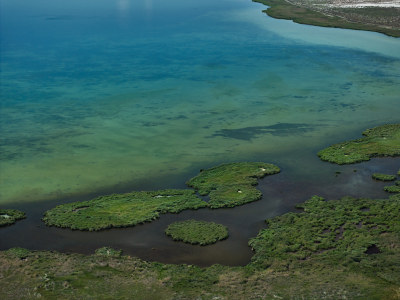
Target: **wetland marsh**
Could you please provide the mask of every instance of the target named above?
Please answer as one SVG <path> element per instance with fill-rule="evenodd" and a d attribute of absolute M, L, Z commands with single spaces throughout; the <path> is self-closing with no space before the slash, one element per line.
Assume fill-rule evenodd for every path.
<path fill-rule="evenodd" d="M 336 166 L 319 160 L 315 153 L 331 144 L 359 138 L 363 130 L 382 124 L 399 122 L 400 68 L 400 40 L 375 33 L 312 27 L 270 18 L 261 12 L 265 6 L 243 0 L 225 1 L 128 1 L 54 1 L 42 0 L 35 2 L 1 0 L 1 100 L 0 121 L 1 141 L 0 204 L 2 208 L 17 208 L 27 213 L 27 218 L 0 230 L 0 250 L 16 246 L 44 250 L 58 250 L 64 252 L 93 253 L 96 248 L 111 246 L 144 259 L 175 263 L 246 265 L 253 254 L 246 243 L 264 227 L 264 220 L 294 210 L 294 206 L 316 194 L 331 200 L 345 196 L 377 198 L 387 197 L 383 183 L 371 180 L 372 173 L 395 174 L 399 169 L 399 160 L 395 158 L 376 159 L 354 166 Z M 235 161 L 264 161 L 278 165 L 283 171 L 259 181 L 258 188 L 264 196 L 258 201 L 230 209 L 186 211 L 178 215 L 166 214 L 152 223 L 130 228 L 107 230 L 103 232 L 73 232 L 67 229 L 48 228 L 40 221 L 45 211 L 61 204 L 87 200 L 114 193 L 185 188 L 186 179 L 196 176 L 203 169 Z M 172 222 L 198 217 L 229 227 L 230 238 L 204 248 L 174 242 L 164 235 L 164 229 Z"/>

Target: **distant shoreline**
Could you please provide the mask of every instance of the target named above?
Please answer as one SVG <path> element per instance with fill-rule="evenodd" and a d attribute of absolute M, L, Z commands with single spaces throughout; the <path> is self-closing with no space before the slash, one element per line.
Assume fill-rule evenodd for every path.
<path fill-rule="evenodd" d="M 400 37 L 400 23 L 390 21 L 389 13 L 391 9 L 399 9 L 399 8 L 367 7 L 360 8 L 350 7 L 342 7 L 338 5 L 333 6 L 328 4 L 324 6 L 326 10 L 318 9 L 309 4 L 303 3 L 299 1 L 292 3 L 285 0 L 252 0 L 270 7 L 263 11 L 272 18 L 291 20 L 296 23 L 325 27 L 327 27 L 371 31 L 381 33 L 393 37 Z"/>

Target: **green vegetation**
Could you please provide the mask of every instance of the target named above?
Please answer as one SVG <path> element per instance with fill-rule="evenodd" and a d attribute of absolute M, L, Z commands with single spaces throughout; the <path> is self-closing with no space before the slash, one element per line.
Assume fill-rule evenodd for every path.
<path fill-rule="evenodd" d="M 396 175 L 392 175 L 379 173 L 374 173 L 373 175 L 372 173 L 372 178 L 376 180 L 383 181 L 394 181 L 396 179 Z"/>
<path fill-rule="evenodd" d="M 115 227 L 124 227 L 131 226 L 158 218 L 161 213 L 177 213 L 187 209 L 196 209 L 204 207 L 216 208 L 225 207 L 231 207 L 260 199 L 262 194 L 253 186 L 257 185 L 257 178 L 261 178 L 267 175 L 278 173 L 280 169 L 272 164 L 248 162 L 246 163 L 235 163 L 227 164 L 204 171 L 199 175 L 189 181 L 188 185 L 198 189 L 201 195 L 210 194 L 211 200 L 207 203 L 196 196 L 194 190 L 169 190 L 127 193 L 104 196 L 88 201 L 68 203 L 60 205 L 46 212 L 42 220 L 48 225 L 81 230 L 95 231 Z"/>
<path fill-rule="evenodd" d="M 324 299 L 397 299 L 400 286 L 400 226 L 398 219 L 400 212 L 400 198 L 374 200 L 349 198 L 326 201 L 319 197 L 314 197 L 298 207 L 305 209 L 300 213 L 289 213 L 267 220 L 268 227 L 260 232 L 258 236 L 249 243 L 256 252 L 251 263 L 243 267 L 229 267 L 217 265 L 206 268 L 189 265 L 170 265 L 144 261 L 130 256 L 107 255 L 107 250 L 111 253 L 110 247 L 96 251 L 97 255 L 64 254 L 46 251 L 10 250 L 0 252 L 0 299 L 25 299 L 30 298 L 55 299 Z M 17 253 L 22 253 L 23 261 Z"/>
<path fill-rule="evenodd" d="M 280 169 L 275 165 L 259 162 L 242 162 L 238 163 L 225 164 L 206 170 L 201 171 L 201 173 L 187 182 L 187 185 L 196 189 L 201 196 L 210 195 L 210 200 L 208 203 L 210 208 L 232 207 L 261 199 L 262 195 L 254 186 L 257 185 L 257 178 L 261 178 L 267 175 L 271 175 L 280 172 Z"/>
<path fill-rule="evenodd" d="M 325 27 L 344 28 L 348 29 L 363 30 L 378 32 L 391 36 L 400 37 L 400 29 L 392 25 L 396 24 L 394 22 L 390 27 L 389 24 L 370 23 L 371 18 L 365 18 L 367 14 L 377 17 L 375 12 L 379 11 L 381 15 L 376 19 L 381 20 L 387 18 L 394 18 L 391 14 L 391 9 L 378 9 L 374 8 L 372 13 L 368 10 L 360 10 L 352 11 L 348 9 L 331 10 L 327 12 L 316 10 L 322 5 L 308 5 L 307 1 L 293 1 L 289 2 L 284 0 L 254 0 L 252 1 L 264 4 L 271 7 L 264 11 L 266 14 L 274 18 L 292 20 L 297 23 L 302 24 L 306 24 Z"/>
<path fill-rule="evenodd" d="M 95 253 L 96 255 L 105 256 L 120 257 L 122 254 L 122 250 L 116 250 L 110 247 L 101 247 L 103 248 L 96 249 Z"/>
<path fill-rule="evenodd" d="M 192 190 L 160 190 L 162 191 L 140 192 L 135 192 L 123 194 L 117 194 L 99 197 L 93 200 L 80 202 L 76 202 L 60 205 L 46 212 L 44 216 L 43 220 L 47 225 L 74 229 L 94 231 L 104 229 L 115 227 L 122 227 L 131 226 L 158 218 L 160 214 L 167 213 L 177 213 L 187 209 L 196 209 L 207 206 L 207 203 L 198 198 Z"/>
<path fill-rule="evenodd" d="M 349 164 L 364 161 L 368 161 L 371 157 L 386 156 L 400 156 L 400 124 L 389 124 L 369 129 L 363 132 L 364 138 L 336 144 L 318 152 L 318 156 L 323 160 L 338 164 Z"/>
<path fill-rule="evenodd" d="M 396 185 L 393 185 L 389 186 L 385 186 L 384 189 L 386 192 L 393 193 L 400 193 L 400 186 Z"/>
<path fill-rule="evenodd" d="M 369 247 L 381 249 L 378 251 L 386 253 L 387 257 L 400 257 L 400 253 L 395 255 L 394 250 L 390 245 L 390 240 L 396 237 L 399 243 L 400 224 L 398 218 L 400 211 L 400 201 L 385 199 L 380 200 L 358 199 L 347 197 L 337 200 L 326 201 L 320 197 L 314 196 L 303 204 L 296 207 L 301 208 L 305 211 L 299 214 L 289 213 L 267 221 L 268 228 L 261 231 L 257 238 L 251 240 L 249 244 L 256 252 L 252 260 L 254 265 L 268 267 L 280 261 L 288 262 L 307 259 L 317 254 L 317 257 L 328 259 L 331 264 L 347 264 L 356 266 L 361 261 L 370 259 L 368 252 Z M 382 262 L 382 266 L 388 267 L 387 263 Z M 358 266 L 368 266 L 368 262 Z M 396 267 L 400 269 L 400 261 Z"/>
<path fill-rule="evenodd" d="M 26 217 L 25 213 L 15 209 L 0 209 L 0 227 L 3 226 L 11 225 L 15 223 L 18 220 L 26 218 Z"/>
<path fill-rule="evenodd" d="M 200 221 L 194 220 L 185 220 L 187 221 L 175 222 L 169 225 L 165 231 L 167 235 L 172 237 L 174 240 L 181 241 L 192 244 L 199 244 L 203 246 L 216 243 L 218 241 L 225 239 L 229 236 L 228 230 L 224 225 L 211 222 Z"/>

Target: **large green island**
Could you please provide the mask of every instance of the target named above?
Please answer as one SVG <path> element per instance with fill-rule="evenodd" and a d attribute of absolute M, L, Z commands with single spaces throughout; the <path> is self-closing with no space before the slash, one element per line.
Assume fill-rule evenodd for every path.
<path fill-rule="evenodd" d="M 60 205 L 46 212 L 43 219 L 46 225 L 73 229 L 94 231 L 116 227 L 122 227 L 133 226 L 140 223 L 149 222 L 159 217 L 160 214 L 171 213 L 178 213 L 187 209 L 233 207 L 261 199 L 261 192 L 256 189 L 257 179 L 277 173 L 281 170 L 276 165 L 259 162 L 240 162 L 221 165 L 207 170 L 202 170 L 200 174 L 188 181 L 188 185 L 195 188 L 202 196 L 210 194 L 210 201 L 206 202 L 196 196 L 194 190 L 170 190 L 134 192 L 123 194 L 117 194 L 99 197 L 90 201 L 74 202 Z"/>

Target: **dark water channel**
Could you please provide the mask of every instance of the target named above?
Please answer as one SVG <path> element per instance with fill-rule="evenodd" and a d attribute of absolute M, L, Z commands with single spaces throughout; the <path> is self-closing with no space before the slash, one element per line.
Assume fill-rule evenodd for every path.
<path fill-rule="evenodd" d="M 258 187 L 263 193 L 262 200 L 238 207 L 227 209 L 202 209 L 195 211 L 185 211 L 179 214 L 169 214 L 163 215 L 157 220 L 150 223 L 129 228 L 107 230 L 99 232 L 83 232 L 44 226 L 40 219 L 44 211 L 55 206 L 54 201 L 20 205 L 16 207 L 27 212 L 27 219 L 20 221 L 15 225 L 0 229 L 0 250 L 16 246 L 39 250 L 55 250 L 63 252 L 75 252 L 87 254 L 93 253 L 95 249 L 104 246 L 109 246 L 123 250 L 124 254 L 136 256 L 146 260 L 168 263 L 185 263 L 206 266 L 217 263 L 225 265 L 245 265 L 251 260 L 252 252 L 247 244 L 250 238 L 255 237 L 261 228 L 265 227 L 264 220 L 290 211 L 296 211 L 295 204 L 303 202 L 313 195 L 318 195 L 330 199 L 337 199 L 346 195 L 357 197 L 382 198 L 389 197 L 382 189 L 387 183 L 379 182 L 372 179 L 370 174 L 377 172 L 395 174 L 400 166 L 400 158 L 378 158 L 364 163 L 353 165 L 339 166 L 319 161 L 317 157 L 301 157 L 300 166 L 292 167 L 285 161 L 278 163 L 282 169 L 281 173 L 261 179 Z M 218 222 L 228 227 L 230 235 L 228 239 L 213 245 L 204 247 L 189 245 L 179 242 L 174 242 L 164 234 L 165 228 L 174 221 L 185 220 L 191 218 Z M 72 201 L 77 199 L 65 199 L 56 203 Z"/>

